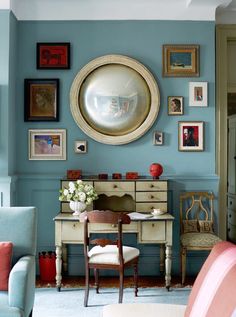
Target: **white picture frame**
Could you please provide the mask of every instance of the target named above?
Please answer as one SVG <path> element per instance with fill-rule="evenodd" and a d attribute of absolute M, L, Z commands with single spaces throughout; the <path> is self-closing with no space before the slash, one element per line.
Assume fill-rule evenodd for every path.
<path fill-rule="evenodd" d="M 208 105 L 208 82 L 189 82 L 189 106 L 194 107 L 207 107 Z"/>
<path fill-rule="evenodd" d="M 82 140 L 82 141 L 80 140 L 76 140 L 78 141 L 75 141 L 74 145 L 74 149 L 75 153 L 79 154 L 83 154 L 87 153 L 87 141 Z"/>
<path fill-rule="evenodd" d="M 164 137 L 163 132 L 158 131 L 154 131 L 153 134 L 153 145 L 163 145 Z"/>
<path fill-rule="evenodd" d="M 28 129 L 28 140 L 29 160 L 66 160 L 66 129 Z"/>

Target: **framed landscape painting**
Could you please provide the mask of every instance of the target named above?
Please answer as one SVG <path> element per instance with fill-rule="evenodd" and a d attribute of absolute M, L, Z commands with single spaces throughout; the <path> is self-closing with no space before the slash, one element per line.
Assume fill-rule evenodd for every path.
<path fill-rule="evenodd" d="M 197 77 L 200 75 L 199 68 L 199 45 L 163 45 L 163 77 Z"/>
<path fill-rule="evenodd" d="M 28 132 L 29 156 L 29 160 L 66 160 L 66 129 L 30 129 Z"/>
<path fill-rule="evenodd" d="M 204 149 L 204 122 L 200 121 L 180 121 L 179 124 L 178 131 L 178 135 L 179 151 L 203 151 Z"/>

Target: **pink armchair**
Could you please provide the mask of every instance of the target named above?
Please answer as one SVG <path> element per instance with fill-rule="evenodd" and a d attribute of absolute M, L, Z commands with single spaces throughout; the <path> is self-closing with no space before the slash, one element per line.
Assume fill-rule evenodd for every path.
<path fill-rule="evenodd" d="M 124 317 L 122 316 L 137 317 L 146 316 L 148 310 L 148 317 L 231 317 L 236 316 L 236 246 L 229 242 L 224 241 L 216 244 L 213 248 L 210 254 L 204 264 L 196 279 L 190 294 L 187 306 L 182 305 L 160 304 L 116 304 L 105 306 L 103 310 L 103 317 Z"/>

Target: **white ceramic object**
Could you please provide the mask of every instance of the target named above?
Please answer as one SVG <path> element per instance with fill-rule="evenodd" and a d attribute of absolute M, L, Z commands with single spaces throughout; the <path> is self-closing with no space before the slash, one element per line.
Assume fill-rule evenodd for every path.
<path fill-rule="evenodd" d="M 157 216 L 162 215 L 168 212 L 160 209 L 153 209 L 153 211 L 151 212 L 153 216 Z"/>
<path fill-rule="evenodd" d="M 69 205 L 71 210 L 73 210 L 74 211 L 73 216 L 79 216 L 81 212 L 83 212 L 86 208 L 86 204 L 82 202 L 76 201 L 70 201 Z"/>

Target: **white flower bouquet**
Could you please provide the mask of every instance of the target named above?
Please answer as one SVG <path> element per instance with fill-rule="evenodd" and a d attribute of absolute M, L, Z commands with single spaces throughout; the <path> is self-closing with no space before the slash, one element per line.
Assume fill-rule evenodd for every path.
<path fill-rule="evenodd" d="M 92 185 L 84 183 L 82 180 L 78 180 L 74 182 L 70 181 L 68 185 L 68 187 L 65 187 L 59 191 L 60 193 L 59 200 L 62 201 L 75 201 L 85 203 L 86 205 L 90 205 L 93 201 L 94 200 L 98 199 L 98 196 L 94 189 Z"/>

